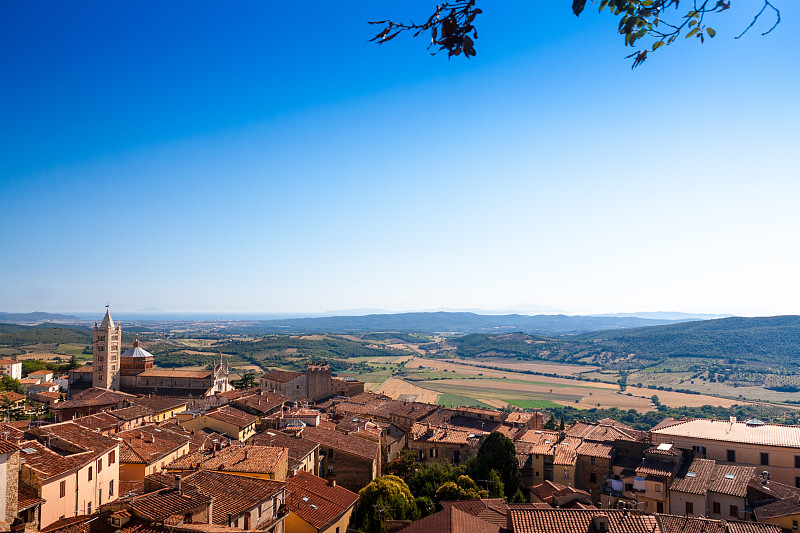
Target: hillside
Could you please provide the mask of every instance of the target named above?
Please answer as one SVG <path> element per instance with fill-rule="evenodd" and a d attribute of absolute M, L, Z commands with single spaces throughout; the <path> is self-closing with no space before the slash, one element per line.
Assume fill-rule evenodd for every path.
<path fill-rule="evenodd" d="M 632 317 L 611 317 L 548 315 L 482 315 L 466 312 L 420 312 L 414 313 L 380 314 L 361 316 L 341 316 L 262 321 L 252 326 L 251 331 L 262 334 L 273 333 L 293 334 L 302 333 L 360 333 L 390 331 L 401 332 L 497 333 L 519 331 L 532 334 L 551 335 L 568 335 L 601 330 L 638 327 L 677 323 L 673 320 L 661 320 Z"/>
<path fill-rule="evenodd" d="M 589 333 L 559 338 L 524 335 L 502 335 L 472 334 L 447 341 L 460 357 L 508 356 L 526 359 L 542 359 L 575 363 L 589 363 L 612 369 L 641 369 L 672 359 L 709 359 L 708 364 L 721 364 L 729 368 L 747 366 L 751 372 L 772 368 L 783 368 L 793 374 L 800 359 L 800 316 L 780 316 L 774 317 L 741 318 L 737 317 Z"/>
<path fill-rule="evenodd" d="M 72 323 L 81 321 L 80 317 L 69 315 L 57 314 L 42 312 L 20 313 L 14 313 L 0 312 L 0 323 L 38 324 L 44 322 L 68 322 Z"/>

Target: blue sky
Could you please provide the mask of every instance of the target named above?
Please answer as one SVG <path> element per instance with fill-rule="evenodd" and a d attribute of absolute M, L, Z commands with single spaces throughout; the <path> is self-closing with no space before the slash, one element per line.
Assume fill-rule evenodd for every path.
<path fill-rule="evenodd" d="M 758 2 L 735 1 L 731 10 L 709 21 L 718 35 L 702 44 L 691 38 L 662 50 L 633 72 L 612 17 L 588 12 L 576 19 L 565 2 L 555 8 L 533 0 L 486 3 L 478 22 L 477 56 L 469 61 L 428 55 L 424 39 L 399 38 L 381 47 L 365 42 L 378 31 L 365 21 L 391 17 L 422 20 L 435 2 L 321 2 L 308 5 L 283 2 L 3 2 L 0 6 L 0 209 L 0 311 L 101 311 L 107 300 L 117 310 L 295 312 L 356 308 L 411 310 L 539 305 L 572 313 L 672 310 L 745 314 L 798 314 L 800 254 L 796 241 L 800 224 L 800 4 L 777 0 L 784 21 L 770 36 L 758 36 L 773 22 L 769 15 L 742 40 L 732 38 L 748 25 Z"/>

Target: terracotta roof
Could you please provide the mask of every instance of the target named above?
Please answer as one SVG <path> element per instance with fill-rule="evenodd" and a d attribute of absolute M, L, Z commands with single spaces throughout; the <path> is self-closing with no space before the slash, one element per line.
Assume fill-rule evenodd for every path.
<path fill-rule="evenodd" d="M 761 521 L 773 518 L 795 515 L 800 515 L 800 499 L 793 497 L 789 497 L 759 506 L 754 509 L 756 520 Z"/>
<path fill-rule="evenodd" d="M 20 482 L 18 485 L 18 511 L 22 511 L 28 509 L 45 502 L 46 501 L 39 497 L 36 490 Z"/>
<path fill-rule="evenodd" d="M 379 445 L 375 442 L 357 437 L 348 435 L 334 430 L 308 426 L 302 431 L 301 437 L 326 447 L 335 449 L 347 453 L 360 456 L 372 460 L 374 460 L 379 457 Z"/>
<path fill-rule="evenodd" d="M 197 371 L 181 370 L 161 369 L 152 368 L 146 370 L 138 375 L 140 377 L 150 377 L 173 378 L 191 378 L 200 379 L 213 377 L 213 371 L 209 370 L 201 370 Z"/>
<path fill-rule="evenodd" d="M 326 480 L 302 471 L 287 480 L 288 484 L 286 499 L 286 504 L 289 511 L 293 513 L 314 527 L 321 530 L 328 524 L 335 521 L 353 507 L 358 499 L 358 495 L 338 485 L 332 486 Z"/>
<path fill-rule="evenodd" d="M 456 506 L 449 506 L 440 511 L 414 522 L 400 531 L 403 533 L 429 533 L 433 532 L 440 533 L 499 533 L 501 530 L 501 526 L 487 522 L 463 510 Z"/>
<path fill-rule="evenodd" d="M 289 399 L 280 394 L 264 391 L 259 394 L 251 395 L 232 401 L 231 404 L 244 411 L 254 414 L 262 414 L 270 412 L 284 404 L 289 402 Z"/>
<path fill-rule="evenodd" d="M 120 427 L 122 423 L 120 419 L 106 412 L 102 412 L 74 419 L 73 422 L 81 426 L 94 430 L 104 431 Z"/>
<path fill-rule="evenodd" d="M 727 521 L 727 533 L 780 533 L 783 531 L 781 527 L 776 524 L 759 523 L 744 521 Z"/>
<path fill-rule="evenodd" d="M 19 361 L 7 359 L 0 359 L 0 365 L 20 364 L 22 363 Z"/>
<path fill-rule="evenodd" d="M 650 475 L 667 477 L 672 475 L 676 468 L 676 463 L 673 462 L 644 458 L 636 469 L 636 473 L 639 475 Z"/>
<path fill-rule="evenodd" d="M 231 406 L 223 406 L 210 412 L 209 412 L 204 416 L 217 420 L 234 425 L 240 428 L 245 428 L 259 421 L 257 417 L 246 412 Z"/>
<path fill-rule="evenodd" d="M 0 453 L 5 454 L 9 454 L 19 450 L 19 448 L 6 439 L 0 439 Z M 10 431 L 9 434 L 10 437 Z"/>
<path fill-rule="evenodd" d="M 63 456 L 49 449 L 35 440 L 19 442 L 19 446 L 22 451 L 20 457 L 25 461 L 24 466 L 34 469 L 42 474 L 43 480 L 66 473 L 83 466 L 87 463 L 94 460 L 95 454 L 88 452 L 84 452 L 66 456 Z"/>
<path fill-rule="evenodd" d="M 506 423 L 513 424 L 527 424 L 532 417 L 533 417 L 533 413 L 529 413 L 520 411 L 516 411 L 509 413 L 505 421 Z"/>
<path fill-rule="evenodd" d="M 278 370 L 272 370 L 261 376 L 261 380 L 267 380 L 279 382 L 284 383 L 296 378 L 305 375 L 301 372 L 288 371 Z"/>
<path fill-rule="evenodd" d="M 613 451 L 613 446 L 608 444 L 588 441 L 584 441 L 577 447 L 576 451 L 579 456 L 586 456 L 611 459 Z"/>
<path fill-rule="evenodd" d="M 137 397 L 130 400 L 133 404 L 142 406 L 146 408 L 150 409 L 156 413 L 172 410 L 187 406 L 188 402 L 187 400 L 158 396 L 150 396 L 148 397 Z"/>
<path fill-rule="evenodd" d="M 209 471 L 201 471 L 187 475 L 182 480 L 182 486 L 191 487 L 198 492 L 214 499 L 213 512 L 213 523 L 221 525 L 227 525 L 228 512 L 236 516 L 250 510 L 260 503 L 271 500 L 276 494 L 281 492 L 285 489 L 287 484 L 279 481 L 248 477 Z"/>
<path fill-rule="evenodd" d="M 211 497 L 205 495 L 198 492 L 192 487 L 188 487 L 179 492 L 173 488 L 163 489 L 134 498 L 128 505 L 141 517 L 155 521 L 161 521 L 173 515 L 183 515 L 194 510 L 207 506 L 211 503 Z"/>
<path fill-rule="evenodd" d="M 675 478 L 670 487 L 670 491 L 674 491 L 686 493 L 702 495 L 706 492 L 714 471 L 715 461 L 707 459 L 696 458 L 690 463 L 685 463 L 678 471 Z"/>
<path fill-rule="evenodd" d="M 49 436 L 53 438 L 51 446 L 58 448 L 58 444 L 59 440 L 69 443 L 82 450 L 90 450 L 96 452 L 104 452 L 114 448 L 119 444 L 116 440 L 69 421 L 36 428 L 31 428 L 29 432 L 38 436 Z"/>
<path fill-rule="evenodd" d="M 692 419 L 650 431 L 655 434 L 672 437 L 687 437 L 700 440 L 712 440 L 728 442 L 786 447 L 800 447 L 800 426 L 770 424 L 756 425 L 748 425 L 744 422 L 738 422 L 732 423 L 727 420 Z"/>
<path fill-rule="evenodd" d="M 530 492 L 543 502 L 553 506 L 555 499 L 569 495 L 575 495 L 585 497 L 588 501 L 592 497 L 588 492 L 547 480 L 530 488 Z"/>
<path fill-rule="evenodd" d="M 480 442 L 483 435 L 478 432 L 471 432 L 450 427 L 444 426 L 429 426 L 426 424 L 416 423 L 412 426 L 409 438 L 415 441 L 426 442 L 431 442 L 451 444 L 463 444 L 471 446 L 477 446 Z"/>
<path fill-rule="evenodd" d="M 139 405 L 134 405 L 130 407 L 108 411 L 108 413 L 124 421 L 129 421 L 154 415 L 154 413 L 152 409 Z"/>
<path fill-rule="evenodd" d="M 444 510 L 452 507 L 467 513 L 493 525 L 503 528 L 507 525 L 507 516 L 506 518 L 507 506 L 505 500 L 498 498 L 496 499 L 488 499 L 457 501 L 441 501 L 440 503 Z"/>
<path fill-rule="evenodd" d="M 579 439 L 568 437 L 553 445 L 553 465 L 574 465 L 577 459 L 577 454 L 576 450 L 581 442 Z"/>
<path fill-rule="evenodd" d="M 708 491 L 740 497 L 745 497 L 747 493 L 748 484 L 755 474 L 756 467 L 752 467 L 735 465 L 717 464 L 714 469 L 711 482 L 709 484 Z"/>
<path fill-rule="evenodd" d="M 32 372 L 31 372 L 27 375 L 32 376 L 44 376 L 49 375 L 54 373 L 53 371 L 47 370 L 37 370 Z"/>
<path fill-rule="evenodd" d="M 282 447 L 288 449 L 289 463 L 288 468 L 290 471 L 296 468 L 299 468 L 302 462 L 308 455 L 313 453 L 320 445 L 309 440 L 288 435 L 284 433 L 276 431 L 266 431 L 255 435 L 246 441 L 248 445 L 255 445 L 277 447 Z"/>
<path fill-rule="evenodd" d="M 259 473 L 274 474 L 285 457 L 288 462 L 288 452 L 287 448 L 247 445 L 230 445 L 216 451 L 212 450 L 198 451 L 184 456 L 173 461 L 167 468 L 174 470 L 189 470 L 196 469 L 251 473 Z"/>
<path fill-rule="evenodd" d="M 127 463 L 150 464 L 176 451 L 188 443 L 188 437 L 152 426 L 143 426 L 143 427 L 118 433 L 116 437 L 122 440 L 120 447 L 120 462 Z"/>
<path fill-rule="evenodd" d="M 175 433 L 189 437 L 189 453 L 202 449 L 210 448 L 215 442 L 222 443 L 227 443 L 230 439 L 225 436 L 212 431 L 206 430 L 195 431 L 193 430 L 187 430 L 180 425 L 175 418 L 173 418 L 162 422 L 157 426 L 162 429 L 166 429 Z"/>
<path fill-rule="evenodd" d="M 0 396 L 11 403 L 15 403 L 26 398 L 24 395 L 17 393 L 13 391 L 4 391 L 0 392 Z"/>
<path fill-rule="evenodd" d="M 633 436 L 614 425 L 608 424 L 597 424 L 579 421 L 574 423 L 564 431 L 568 437 L 577 437 L 589 440 L 608 442 L 612 442 L 617 439 L 630 440 L 635 440 Z"/>
<path fill-rule="evenodd" d="M 761 477 L 755 477 L 748 481 L 748 492 L 747 497 L 748 501 L 756 502 L 787 498 L 791 497 L 800 498 L 800 488 L 772 481 L 764 484 Z"/>
<path fill-rule="evenodd" d="M 528 505 L 513 505 L 509 506 L 510 521 L 514 533 L 536 533 L 547 532 L 570 533 L 598 533 L 593 524 L 593 517 L 603 516 L 608 519 L 609 533 L 653 533 L 657 526 L 655 517 L 636 511 L 585 509 L 552 509 L 532 508 Z"/>

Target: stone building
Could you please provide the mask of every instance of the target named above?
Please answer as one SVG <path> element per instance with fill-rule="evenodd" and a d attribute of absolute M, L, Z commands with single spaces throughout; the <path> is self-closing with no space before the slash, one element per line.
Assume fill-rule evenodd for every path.
<path fill-rule="evenodd" d="M 583 441 L 577 448 L 577 459 L 575 477 L 575 487 L 590 492 L 593 503 L 597 504 L 610 476 L 614 448 L 611 444 L 588 441 Z"/>
<path fill-rule="evenodd" d="M 191 371 L 154 368 L 153 355 L 141 347 L 137 338 L 132 348 L 121 354 L 122 333 L 121 324 L 114 322 L 108 309 L 100 325 L 95 324 L 93 335 L 93 361 L 90 369 L 77 369 L 70 371 L 69 381 L 70 391 L 84 389 L 88 386 L 88 374 L 91 373 L 91 387 L 127 392 L 134 394 L 157 394 L 161 396 L 211 396 L 219 392 L 225 392 L 233 389 L 228 380 L 229 368 L 221 357 L 211 370 Z"/>
<path fill-rule="evenodd" d="M 119 390 L 120 360 L 122 332 L 120 323 L 115 324 L 107 307 L 105 316 L 99 326 L 96 322 L 93 331 L 93 378 L 92 382 L 94 387 L 116 390 Z"/>
<path fill-rule="evenodd" d="M 280 393 L 293 402 L 319 402 L 335 396 L 354 396 L 364 392 L 364 383 L 351 377 L 345 378 L 332 377 L 330 365 L 326 362 L 306 362 L 305 372 L 274 370 L 268 372 L 261 377 L 261 389 L 269 392 Z"/>

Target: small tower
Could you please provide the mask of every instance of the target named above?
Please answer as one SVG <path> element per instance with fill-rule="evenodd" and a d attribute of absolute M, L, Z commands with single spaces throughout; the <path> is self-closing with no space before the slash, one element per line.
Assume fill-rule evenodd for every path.
<path fill-rule="evenodd" d="M 120 359 L 121 343 L 121 325 L 113 323 L 108 307 L 106 313 L 100 325 L 95 324 L 93 332 L 93 386 L 115 390 L 119 390 Z"/>

